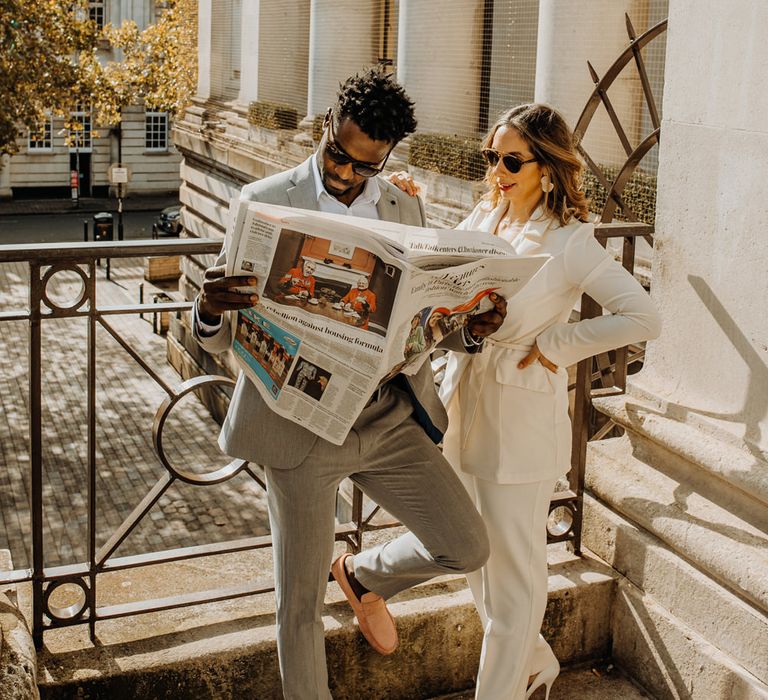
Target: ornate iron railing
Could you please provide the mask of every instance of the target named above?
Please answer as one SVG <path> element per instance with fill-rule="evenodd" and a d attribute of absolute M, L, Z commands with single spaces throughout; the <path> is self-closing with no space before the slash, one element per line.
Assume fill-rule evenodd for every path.
<path fill-rule="evenodd" d="M 221 242 L 204 238 L 162 242 L 116 242 L 97 244 L 74 243 L 61 245 L 0 246 L 0 264 L 22 262 L 29 267 L 29 308 L 0 311 L 0 321 L 25 321 L 28 326 L 29 381 L 28 389 L 31 522 L 31 567 L 0 573 L 0 585 L 31 582 L 33 638 L 39 647 L 47 630 L 86 623 L 94 639 L 96 622 L 273 591 L 271 576 L 248 584 L 105 606 L 96 603 L 102 574 L 184 560 L 271 547 L 270 535 L 212 543 L 202 543 L 176 549 L 145 551 L 128 556 L 115 556 L 117 549 L 133 533 L 172 485 L 178 481 L 198 487 L 214 487 L 244 472 L 265 489 L 261 469 L 238 458 L 211 472 L 201 474 L 174 463 L 164 448 L 164 428 L 175 407 L 189 394 L 217 385 L 234 385 L 234 380 L 224 376 L 202 375 L 173 386 L 118 329 L 111 319 L 118 316 L 188 311 L 191 302 L 171 302 L 107 305 L 100 303 L 96 281 L 98 260 L 104 259 L 209 254 L 217 252 Z M 55 566 L 46 566 L 49 543 L 44 536 L 43 417 L 44 328 L 57 319 L 83 318 L 87 324 L 85 405 L 87 438 L 86 462 L 87 540 L 85 561 L 73 561 Z M 105 529 L 97 514 L 97 396 L 96 373 L 99 355 L 96 327 L 104 329 L 147 376 L 166 394 L 155 412 L 151 430 L 155 455 L 164 469 L 159 478 L 144 493 L 136 492 L 133 509 L 100 545 L 96 535 Z M 336 538 L 359 552 L 365 532 L 400 525 L 354 488 L 348 522 L 337 525 Z M 80 292 L 66 303 L 55 299 L 49 288 L 57 273 L 73 273 L 81 282 Z M 574 540 L 579 522 L 575 517 L 560 518 L 550 529 L 550 541 Z M 564 507 L 569 514 L 580 514 L 579 499 L 574 490 L 556 494 L 551 509 Z M 54 593 L 63 586 L 77 591 L 76 600 L 62 607 L 54 603 Z"/>
<path fill-rule="evenodd" d="M 60 245 L 0 246 L 0 264 L 24 262 L 29 266 L 29 308 L 1 311 L 0 321 L 24 321 L 28 322 L 29 386 L 28 392 L 31 517 L 31 567 L 0 573 L 0 586 L 31 582 L 33 638 L 40 647 L 45 630 L 86 623 L 94 639 L 96 622 L 272 591 L 271 576 L 250 584 L 114 605 L 97 605 L 100 576 L 106 573 L 195 558 L 271 547 L 270 535 L 223 542 L 201 544 L 164 551 L 146 551 L 130 556 L 115 557 L 115 552 L 174 483 L 181 482 L 199 487 L 215 487 L 244 472 L 265 489 L 260 468 L 237 459 L 214 471 L 200 475 L 174 463 L 164 448 L 163 435 L 168 418 L 184 396 L 217 385 L 234 385 L 234 380 L 224 376 L 199 376 L 172 387 L 110 321 L 113 316 L 187 311 L 191 302 L 168 302 L 102 306 L 97 294 L 97 262 L 102 259 L 209 254 L 218 252 L 221 242 L 208 239 L 188 239 L 163 242 L 115 242 L 98 244 L 74 243 Z M 86 561 L 46 567 L 46 540 L 44 536 L 43 439 L 43 361 L 44 329 L 51 320 L 84 318 L 88 327 L 86 343 L 86 404 L 87 448 L 86 452 L 87 530 Z M 135 493 L 137 503 L 102 545 L 97 544 L 98 523 L 96 501 L 98 464 L 97 455 L 97 397 L 96 374 L 99 348 L 96 341 L 97 326 L 105 330 L 166 395 L 156 411 L 151 429 L 154 451 L 165 470 L 146 493 Z M 398 524 L 380 517 L 374 523 L 375 508 L 364 509 L 361 492 L 354 494 L 351 520 L 336 527 L 336 539 L 359 551 L 364 532 Z M 64 271 L 77 276 L 81 283 L 79 295 L 63 304 L 48 290 L 53 278 Z M 62 586 L 77 590 L 77 600 L 65 606 L 55 606 L 51 596 Z"/>
<path fill-rule="evenodd" d="M 599 215 L 599 222 L 596 226 L 596 237 L 605 246 L 610 239 L 622 239 L 621 262 L 630 273 L 635 273 L 636 239 L 642 237 L 653 246 L 654 225 L 643 223 L 627 202 L 623 192 L 643 159 L 660 140 L 661 125 L 659 113 L 650 83 L 641 50 L 654 40 L 663 35 L 667 28 L 667 20 L 662 21 L 638 36 L 629 17 L 625 15 L 629 44 L 601 78 L 589 62 L 588 67 L 595 86 L 574 129 L 580 152 L 591 172 L 606 192 L 606 201 Z M 578 506 L 582 503 L 587 442 L 608 436 L 614 428 L 613 423 L 598 416 L 592 407 L 592 397 L 625 393 L 628 367 L 644 358 L 644 347 L 625 347 L 587 359 L 578 363 L 573 411 L 572 468 L 569 477 L 572 489 L 576 493 Z M 650 132 L 640 137 L 638 144 L 633 146 L 607 92 L 622 72 L 633 65 L 638 74 L 651 125 Z M 611 181 L 583 146 L 583 139 L 600 106 L 605 109 L 627 158 Z M 586 294 L 581 298 L 580 318 L 594 318 L 602 313 L 602 307 Z M 582 511 L 574 511 L 573 545 L 580 552 Z M 613 221 L 619 209 L 624 221 Z"/>
<path fill-rule="evenodd" d="M 174 464 L 164 449 L 163 432 L 168 418 L 185 396 L 212 386 L 234 384 L 232 379 L 222 376 L 200 376 L 172 387 L 107 319 L 121 315 L 187 311 L 191 302 L 166 302 L 146 304 L 100 305 L 97 296 L 96 273 L 98 259 L 211 254 L 218 252 L 221 242 L 207 239 L 188 239 L 160 242 L 75 243 L 62 245 L 0 246 L 0 263 L 25 262 L 29 267 L 29 308 L 0 312 L 0 321 L 27 321 L 29 330 L 29 389 L 32 567 L 0 573 L 0 585 L 32 582 L 33 634 L 36 644 L 42 645 L 44 630 L 87 623 L 92 639 L 99 621 L 250 595 L 273 590 L 270 577 L 255 583 L 115 605 L 97 605 L 99 578 L 104 573 L 189 559 L 266 548 L 272 544 L 269 535 L 117 557 L 116 550 L 176 481 L 199 487 L 212 487 L 244 472 L 264 488 L 260 468 L 237 459 L 218 470 L 200 475 Z M 45 566 L 45 542 L 43 534 L 43 411 L 42 360 L 43 328 L 50 320 L 81 317 L 87 320 L 87 522 L 87 560 L 53 567 Z M 97 478 L 96 391 L 97 327 L 102 327 L 167 395 L 155 413 L 152 429 L 154 450 L 165 471 L 146 494 L 137 494 L 138 503 L 102 546 L 97 546 L 96 482 Z M 622 263 L 631 273 L 635 265 L 635 239 L 642 235 L 652 242 L 653 227 L 639 222 L 622 198 L 623 189 L 643 156 L 659 140 L 659 120 L 639 50 L 667 28 L 664 21 L 637 38 L 627 19 L 630 44 L 601 80 L 593 73 L 597 85 L 575 129 L 579 137 L 584 134 L 600 104 L 604 105 L 627 153 L 627 161 L 611 183 L 582 148 L 582 155 L 609 194 L 596 234 L 603 243 L 611 238 L 623 238 Z M 567 542 L 580 551 L 584 470 L 587 440 L 603 438 L 612 425 L 599 426 L 591 414 L 591 396 L 624 391 L 628 365 L 643 358 L 642 348 L 625 348 L 581 362 L 577 369 L 573 422 L 573 451 L 569 490 L 555 494 L 550 507 L 549 542 Z M 634 149 L 616 118 L 606 92 L 621 70 L 633 60 L 639 72 L 654 128 Z M 336 538 L 359 552 L 365 532 L 399 524 L 383 516 L 356 488 L 351 499 L 351 520 L 336 527 Z M 65 270 L 78 276 L 83 284 L 80 295 L 69 304 L 58 303 L 47 291 L 52 277 Z M 68 584 L 80 590 L 77 602 L 58 608 L 50 600 L 57 589 Z M 582 319 L 598 315 L 601 307 L 585 295 L 581 309 Z M 617 207 L 621 208 L 628 222 L 612 222 Z"/>

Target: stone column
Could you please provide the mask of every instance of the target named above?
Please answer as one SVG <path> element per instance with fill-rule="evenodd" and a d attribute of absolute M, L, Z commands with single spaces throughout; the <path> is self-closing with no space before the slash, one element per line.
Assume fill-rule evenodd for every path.
<path fill-rule="evenodd" d="M 289 104 L 303 114 L 307 103 L 308 57 L 310 0 L 259 0 L 258 5 L 258 75 L 256 99 Z M 244 33 L 242 39 L 243 47 L 254 39 Z M 241 83 L 251 78 L 243 71 Z"/>
<path fill-rule="evenodd" d="M 261 0 L 242 0 L 241 12 L 240 67 L 240 86 L 239 101 L 246 104 L 258 99 L 259 89 L 259 55 L 261 47 L 260 40 L 260 12 L 262 4 Z"/>
<path fill-rule="evenodd" d="M 655 294 L 666 322 L 664 335 L 652 346 L 644 380 L 662 395 L 690 409 L 709 430 L 730 436 L 761 455 L 768 453 L 768 237 L 764 232 L 768 214 L 765 184 L 768 174 L 768 133 L 765 128 L 768 100 L 763 81 L 768 64 L 768 45 L 759 39 L 759 22 L 768 22 L 768 6 L 746 10 L 748 3 L 739 1 L 742 13 L 725 12 L 714 2 L 707 2 L 726 23 L 728 31 L 722 34 L 693 9 L 698 3 L 678 1 L 670 20 L 686 21 L 686 32 L 669 43 L 658 185 L 657 250 L 653 282 Z M 720 51 L 699 51 L 710 39 Z"/>
<path fill-rule="evenodd" d="M 481 69 L 483 0 L 456 0 L 438 5 L 417 0 L 400 0 L 399 9 L 397 76 L 414 102 L 420 131 L 426 131 L 465 135 L 477 134 Z M 447 15 L 441 19 L 436 12 Z"/>
<path fill-rule="evenodd" d="M 204 99 L 211 98 L 211 68 L 212 12 L 213 0 L 198 0 L 198 75 L 197 96 Z"/>
<path fill-rule="evenodd" d="M 340 83 L 348 77 L 373 65 L 377 60 L 375 26 L 378 15 L 377 3 L 362 3 L 357 0 L 337 0 L 331 3 L 324 0 L 312 0 L 309 39 L 309 78 L 307 112 L 309 116 L 323 113 L 334 103 Z"/>
<path fill-rule="evenodd" d="M 768 6 L 741 1 L 727 5 L 712 0 L 670 0 L 652 294 L 664 318 L 662 336 L 649 345 L 645 368 L 631 382 L 628 395 L 598 402 L 597 406 L 627 430 L 625 437 L 591 444 L 588 457 L 585 543 L 624 574 L 615 608 L 613 656 L 658 698 L 768 698 L 768 318 L 768 254 L 766 182 L 768 175 L 768 95 L 764 88 L 768 51 L 763 29 L 768 25 Z"/>
<path fill-rule="evenodd" d="M 587 3 L 576 0 L 541 0 L 539 6 L 539 25 L 536 64 L 535 101 L 547 103 L 558 109 L 573 127 L 594 87 L 587 65 L 588 60 L 601 77 L 629 42 L 624 15 L 628 13 L 638 33 L 645 30 L 648 0 L 597 0 Z M 610 89 L 609 96 L 633 145 L 638 144 L 642 102 L 642 90 L 636 71 L 624 71 Z M 626 155 L 604 110 L 600 109 L 589 128 L 584 144 L 593 159 L 600 164 L 623 165 Z"/>

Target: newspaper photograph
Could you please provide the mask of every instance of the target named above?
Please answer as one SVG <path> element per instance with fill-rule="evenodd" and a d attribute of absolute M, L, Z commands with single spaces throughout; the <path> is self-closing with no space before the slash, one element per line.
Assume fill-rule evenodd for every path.
<path fill-rule="evenodd" d="M 518 256 L 504 240 L 482 232 L 429 229 L 352 217 L 232 200 L 226 243 L 228 275 L 254 275 L 259 302 L 253 307 L 231 315 L 234 354 L 249 380 L 253 382 L 271 409 L 335 444 L 341 444 L 378 385 L 399 373 L 415 374 L 444 338 L 461 330 L 473 315 L 493 308 L 489 296 L 493 291 L 509 300 L 539 269 L 548 256 Z"/>

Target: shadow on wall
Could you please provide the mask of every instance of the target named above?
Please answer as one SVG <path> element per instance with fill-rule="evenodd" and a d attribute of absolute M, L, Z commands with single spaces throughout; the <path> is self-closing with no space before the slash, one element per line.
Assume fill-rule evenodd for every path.
<path fill-rule="evenodd" d="M 684 411 L 735 423 L 743 423 L 745 427 L 744 438 L 745 444 L 753 455 L 762 461 L 764 457 L 760 446 L 764 438 L 758 421 L 768 416 L 768 368 L 732 317 L 718 299 L 706 281 L 697 276 L 689 275 L 688 279 L 692 287 L 704 305 L 743 359 L 749 371 L 749 389 L 740 411 L 729 413 L 710 412 L 690 407 L 681 407 Z"/>
<path fill-rule="evenodd" d="M 764 548 L 765 510 L 756 506 L 755 497 L 745 490 L 725 488 L 720 480 L 691 467 L 690 458 L 668 446 L 662 455 L 641 436 L 636 440 L 632 430 L 626 432 L 635 457 L 653 467 L 672 488 L 664 491 L 662 502 L 639 497 L 629 487 L 619 510 L 630 515 L 641 529 L 647 529 L 673 551 L 681 553 L 695 568 L 758 609 L 764 605 L 764 588 L 753 564 L 760 559 L 748 554 Z M 646 404 L 625 403 L 625 409 L 630 421 L 640 426 L 651 414 L 681 422 L 692 416 L 702 416 L 744 425 L 744 440 L 749 451 L 744 457 L 744 467 L 764 468 L 766 458 L 760 448 L 762 435 L 760 422 L 768 412 L 768 368 L 759 354 L 703 278 L 690 275 L 688 279 L 694 291 L 743 359 L 749 373 L 749 388 L 741 407 L 728 413 L 710 411 L 668 402 L 663 410 L 655 411 Z M 659 625 L 663 623 L 652 614 L 635 589 L 628 585 L 620 587 L 615 605 L 613 637 L 620 658 L 624 652 L 645 669 L 637 677 L 650 687 L 667 688 L 671 696 L 683 698 L 695 697 L 677 666 L 682 660 Z M 646 564 L 635 559 L 641 555 L 636 545 L 636 535 L 619 525 L 615 533 L 615 552 L 633 552 L 632 571 L 642 571 Z M 738 527 L 728 521 L 710 520 L 702 510 L 702 500 L 733 514 L 748 527 Z M 732 551 L 737 558 L 747 556 L 743 577 L 735 576 L 727 561 L 712 553 Z M 740 679 L 733 676 L 728 696 L 713 688 L 712 698 L 748 697 L 749 691 Z M 634 634 L 625 635 L 627 624 L 635 628 Z"/>
<path fill-rule="evenodd" d="M 727 413 L 710 411 L 670 402 L 657 415 L 684 423 L 689 416 L 700 416 L 744 424 L 744 441 L 754 460 L 751 468 L 764 468 L 765 457 L 759 446 L 762 436 L 759 420 L 768 414 L 768 368 L 707 283 L 699 277 L 691 275 L 688 278 L 694 290 L 746 363 L 750 374 L 749 389 L 742 407 L 737 411 Z M 653 459 L 654 468 L 679 484 L 674 490 L 674 502 L 666 504 L 645 502 L 635 504 L 654 518 L 673 519 L 684 518 L 688 527 L 701 528 L 702 533 L 735 541 L 750 547 L 762 547 L 762 539 L 742 530 L 696 517 L 686 505 L 691 496 L 700 495 L 727 511 L 738 514 L 739 518 L 761 530 L 765 525 L 764 511 L 754 508 L 755 503 L 751 496 L 729 489 L 718 488 L 717 482 L 698 478 L 688 470 L 688 460 L 670 451 L 664 460 Z M 639 406 L 628 401 L 625 408 L 631 420 L 641 425 L 647 414 L 655 412 L 647 405 Z M 643 460 L 643 441 L 633 444 L 633 453 Z M 744 595 L 732 582 L 732 588 Z M 633 442 L 631 431 L 628 438 Z"/>

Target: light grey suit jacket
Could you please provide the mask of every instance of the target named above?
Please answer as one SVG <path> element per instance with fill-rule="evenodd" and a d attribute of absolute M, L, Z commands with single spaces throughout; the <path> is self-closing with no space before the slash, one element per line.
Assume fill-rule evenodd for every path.
<path fill-rule="evenodd" d="M 240 372 L 218 443 L 226 454 L 274 468 L 293 468 L 301 463 L 319 438 L 309 430 L 280 416 L 268 407 L 253 384 Z M 247 185 L 242 189 L 241 199 L 313 210 L 317 210 L 317 200 L 310 158 L 295 168 Z M 412 396 L 415 417 L 434 441 L 439 442 L 447 427 L 447 414 L 436 392 L 430 362 L 425 362 L 419 372 L 412 376 L 398 375 L 396 383 Z M 420 198 L 407 195 L 383 178 L 378 178 L 381 194 L 377 207 L 380 219 L 418 226 L 425 226 L 424 206 Z M 193 327 L 195 336 L 202 347 L 212 353 L 224 352 L 231 345 L 231 326 L 226 321 L 216 334 L 208 337 L 199 335 L 197 320 L 193 314 Z M 449 343 L 443 342 L 441 346 L 459 350 L 465 349 L 459 339 L 449 336 Z M 220 265 L 226 262 L 226 251 L 223 247 L 216 264 Z"/>

